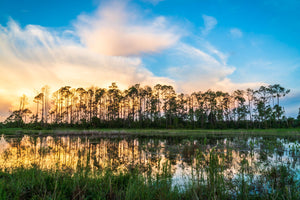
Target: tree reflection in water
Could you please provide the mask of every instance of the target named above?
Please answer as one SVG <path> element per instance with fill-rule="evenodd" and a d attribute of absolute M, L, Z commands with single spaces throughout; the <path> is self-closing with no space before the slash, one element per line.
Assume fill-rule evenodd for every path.
<path fill-rule="evenodd" d="M 170 173 L 177 184 L 182 184 L 186 177 L 207 176 L 205 169 L 208 169 L 212 163 L 211 152 L 213 151 L 217 158 L 221 173 L 228 179 L 233 179 L 244 173 L 250 173 L 255 176 L 260 175 L 263 170 L 277 166 L 284 165 L 299 171 L 299 166 L 300 146 L 297 140 L 293 139 L 250 137 L 244 137 L 226 138 L 222 137 L 189 139 L 179 138 L 166 138 L 162 139 L 156 138 L 94 138 L 69 136 L 57 137 L 31 137 L 26 135 L 20 138 L 5 138 L 2 136 L 0 142 L 0 166 L 2 170 L 8 170 L 21 167 L 26 168 L 37 166 L 42 169 L 51 169 L 72 172 L 88 167 L 92 171 L 98 171 L 107 168 L 111 169 L 116 173 L 129 171 L 135 168 L 144 174 L 153 174 L 162 173 L 166 162 L 170 167 Z"/>

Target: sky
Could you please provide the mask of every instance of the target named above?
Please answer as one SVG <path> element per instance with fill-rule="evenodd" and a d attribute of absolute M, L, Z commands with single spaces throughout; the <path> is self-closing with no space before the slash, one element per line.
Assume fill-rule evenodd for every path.
<path fill-rule="evenodd" d="M 16 105 L 20 96 L 24 94 L 32 98 L 37 94 L 44 85 L 49 85 L 52 90 L 56 90 L 65 85 L 88 87 L 92 86 L 107 87 L 115 81 L 122 90 L 137 82 L 143 85 L 172 84 L 177 92 L 189 93 L 193 91 L 204 91 L 208 89 L 230 91 L 237 89 L 256 88 L 262 85 L 279 84 L 292 91 L 283 101 L 287 117 L 296 117 L 300 106 L 300 1 L 296 0 L 226 0 L 122 0 L 105 1 L 97 0 L 0 0 L 0 121 L 4 119 Z"/>

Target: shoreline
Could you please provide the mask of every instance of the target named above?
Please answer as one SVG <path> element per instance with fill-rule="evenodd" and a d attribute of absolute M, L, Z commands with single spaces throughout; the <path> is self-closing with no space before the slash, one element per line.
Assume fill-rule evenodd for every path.
<path fill-rule="evenodd" d="M 5 136 L 12 135 L 18 136 L 19 135 L 29 135 L 44 136 L 48 135 L 65 136 L 102 136 L 138 136 L 148 137 L 167 136 L 172 137 L 181 136 L 181 137 L 185 136 L 189 137 L 190 136 L 214 136 L 218 135 L 235 136 L 241 135 L 248 136 L 300 136 L 300 128 L 278 129 L 223 129 L 225 130 L 217 129 L 70 129 L 66 128 L 61 129 L 39 130 L 28 129 L 18 128 L 5 128 L 0 130 L 0 134 Z"/>

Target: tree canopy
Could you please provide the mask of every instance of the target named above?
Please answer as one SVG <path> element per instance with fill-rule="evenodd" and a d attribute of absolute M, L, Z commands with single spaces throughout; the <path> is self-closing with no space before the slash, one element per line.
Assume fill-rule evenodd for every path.
<path fill-rule="evenodd" d="M 172 86 L 158 84 L 153 87 L 147 86 L 142 87 L 140 84 L 133 85 L 123 91 L 119 89 L 116 83 L 113 83 L 107 88 L 92 87 L 88 88 L 73 88 L 69 86 L 62 87 L 50 95 L 49 92 L 49 87 L 45 86 L 41 90 L 34 98 L 34 102 L 36 106 L 35 112 L 30 111 L 26 106 L 27 99 L 24 95 L 20 101 L 20 106 L 18 110 L 12 112 L 5 122 L 6 124 L 13 123 L 18 126 L 29 124 L 39 124 L 42 126 L 61 126 L 59 125 L 82 127 L 93 127 L 106 128 L 110 127 L 119 128 L 260 128 L 283 127 L 293 126 L 284 115 L 284 108 L 279 102 L 291 91 L 277 84 L 266 86 L 262 86 L 257 89 L 237 90 L 231 93 L 211 90 L 194 92 L 190 94 L 177 94 Z"/>

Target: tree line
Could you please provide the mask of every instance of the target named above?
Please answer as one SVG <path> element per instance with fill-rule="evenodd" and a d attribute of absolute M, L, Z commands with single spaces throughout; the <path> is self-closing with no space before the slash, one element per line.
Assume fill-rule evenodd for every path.
<path fill-rule="evenodd" d="M 299 126 L 300 118 L 300 108 L 298 119 L 286 118 L 284 114 L 284 108 L 280 103 L 282 98 L 286 96 L 290 91 L 278 84 L 266 86 L 261 86 L 257 89 L 237 90 L 231 93 L 211 90 L 195 92 L 188 94 L 181 93 L 177 94 L 172 86 L 158 84 L 153 87 L 147 86 L 142 87 L 140 84 L 133 85 L 123 91 L 119 89 L 116 83 L 112 83 L 108 88 L 91 87 L 86 89 L 81 87 L 77 88 L 72 88 L 69 86 L 65 86 L 56 91 L 51 94 L 48 86 L 43 87 L 34 98 L 35 109 L 31 110 L 28 107 L 28 99 L 24 94 L 20 99 L 19 108 L 11 113 L 2 125 L 10 127 L 34 126 L 47 127 L 111 128 L 217 128 L 221 129 L 230 128 L 273 128 Z"/>

